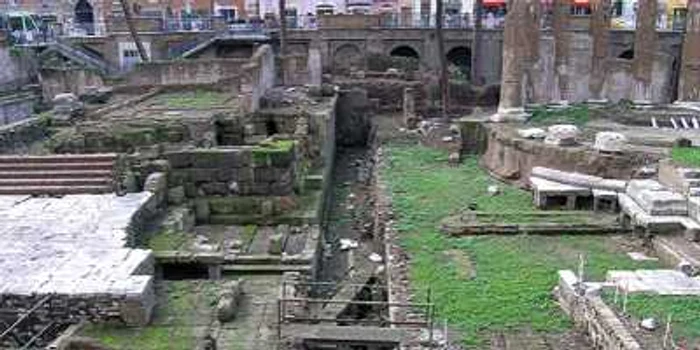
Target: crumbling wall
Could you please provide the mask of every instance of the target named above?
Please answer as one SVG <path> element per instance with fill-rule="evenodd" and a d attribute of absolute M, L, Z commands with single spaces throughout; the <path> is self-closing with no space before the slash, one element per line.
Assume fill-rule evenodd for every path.
<path fill-rule="evenodd" d="M 72 295 L 54 294 L 29 315 L 28 320 L 24 321 L 22 325 L 47 325 L 51 322 L 62 323 L 77 323 L 83 321 L 98 323 L 114 322 L 132 326 L 146 326 L 150 321 L 152 312 L 156 302 L 155 290 L 151 279 L 145 293 L 136 295 L 123 294 L 119 295 L 94 295 L 77 293 Z M 48 295 L 36 294 L 31 295 L 1 295 L 0 300 L 0 306 L 5 310 L 30 310 Z M 18 335 L 27 334 L 32 335 L 36 334 L 35 330 L 18 327 L 13 334 Z M 13 348 L 7 344 L 0 342 L 0 348 Z M 4 321 L 12 323 L 17 317 L 10 317 Z"/>
<path fill-rule="evenodd" d="M 42 93 L 45 100 L 50 101 L 58 94 L 69 92 L 79 96 L 85 93 L 88 87 L 95 87 L 99 88 L 105 86 L 102 77 L 97 73 L 93 71 L 81 69 L 57 70 L 53 70 L 43 69 L 41 73 L 42 77 Z"/>
<path fill-rule="evenodd" d="M 415 104 L 417 110 L 421 110 L 425 107 L 426 91 L 424 84 L 419 81 L 408 81 L 396 79 L 342 79 L 335 82 L 343 89 L 349 90 L 356 87 L 366 90 L 369 99 L 376 102 L 371 106 L 375 112 L 395 112 L 402 111 L 403 107 L 403 90 L 408 87 L 415 89 Z"/>
<path fill-rule="evenodd" d="M 516 136 L 514 130 L 506 130 L 492 124 L 484 124 L 487 128 L 487 145 L 485 153 L 481 157 L 482 164 L 494 174 L 505 179 L 516 180 L 525 183 L 529 177 L 533 167 L 538 166 L 549 167 L 564 171 L 577 172 L 608 178 L 615 178 L 626 179 L 630 178 L 637 168 L 645 164 L 644 154 L 631 153 L 621 154 L 601 154 L 585 146 L 562 147 L 545 144 L 543 142 L 523 139 Z"/>
<path fill-rule="evenodd" d="M 198 60 L 193 60 L 154 61 L 139 63 L 126 77 L 127 85 L 139 87 L 144 86 L 192 85 L 210 84 L 214 84 L 240 76 L 244 65 L 248 64 L 248 60 L 242 59 L 206 59 Z"/>
<path fill-rule="evenodd" d="M 168 183 L 170 187 L 183 186 L 188 197 L 240 195 L 245 196 L 284 196 L 293 194 L 296 177 L 296 146 L 294 141 L 274 141 L 270 147 L 256 146 L 244 146 L 232 148 L 223 148 L 207 149 L 199 148 L 168 152 L 164 156 L 172 166 Z"/>
<path fill-rule="evenodd" d="M 599 290 L 589 290 L 583 296 L 577 292 L 578 278 L 570 271 L 559 271 L 560 277 L 556 292 L 560 307 L 571 317 L 578 327 L 584 330 L 593 344 L 594 348 L 604 350 L 642 350 L 641 346 L 635 339 L 616 315 L 613 310 L 608 307 L 599 295 Z"/>
<path fill-rule="evenodd" d="M 29 148 L 31 144 L 44 138 L 47 136 L 47 131 L 41 124 L 37 118 L 31 118 L 13 124 L 0 127 L 0 153 L 5 153 L 9 154 L 20 153 Z"/>
<path fill-rule="evenodd" d="M 612 102 L 617 102 L 623 99 L 632 100 L 644 100 L 656 103 L 668 103 L 673 95 L 673 89 L 672 82 L 674 57 L 662 52 L 656 52 L 652 67 L 650 74 L 651 78 L 647 88 L 641 88 L 639 81 L 635 80 L 633 69 L 633 62 L 628 60 L 616 58 L 608 60 L 608 73 L 605 80 L 603 96 Z"/>

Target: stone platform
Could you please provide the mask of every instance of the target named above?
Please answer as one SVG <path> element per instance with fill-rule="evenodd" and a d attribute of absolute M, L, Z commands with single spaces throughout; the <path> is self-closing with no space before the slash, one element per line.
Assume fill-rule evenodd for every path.
<path fill-rule="evenodd" d="M 69 318 L 76 315 L 85 315 L 92 320 L 102 320 L 118 318 L 128 324 L 147 324 L 153 304 L 153 270 L 154 260 L 149 250 L 131 249 L 126 247 L 134 238 L 153 201 L 153 194 L 144 192 L 125 195 L 120 197 L 112 194 L 96 195 L 71 195 L 60 198 L 20 196 L 0 196 L 0 295 L 1 307 L 22 308 L 36 301 L 38 297 L 51 294 L 53 299 L 50 304 L 63 304 L 69 306 L 62 311 L 48 305 L 45 311 L 53 319 Z M 86 307 L 72 307 L 74 302 Z"/>

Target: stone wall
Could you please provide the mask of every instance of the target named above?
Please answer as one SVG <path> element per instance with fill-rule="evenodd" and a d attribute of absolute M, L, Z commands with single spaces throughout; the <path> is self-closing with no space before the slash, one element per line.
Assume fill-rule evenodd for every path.
<path fill-rule="evenodd" d="M 108 295 L 53 295 L 43 304 L 39 307 L 22 323 L 10 334 L 27 339 L 37 334 L 37 327 L 42 328 L 52 322 L 59 324 L 76 324 L 83 321 L 94 323 L 119 323 L 131 326 L 143 326 L 147 325 L 156 302 L 155 290 L 151 279 L 146 293 L 135 296 L 125 294 L 120 296 Z M 3 295 L 0 299 L 0 307 L 4 310 L 29 310 L 48 295 Z M 8 341 L 13 337 L 8 337 L 0 341 L 0 348 L 13 348 L 13 344 Z M 17 314 L 6 318 L 0 317 L 7 324 L 12 324 L 21 314 Z"/>
<path fill-rule="evenodd" d="M 195 85 L 212 84 L 216 84 L 229 79 L 235 78 L 240 76 L 244 65 L 249 61 L 244 59 L 203 59 L 197 60 L 155 61 L 144 63 L 139 63 L 134 70 L 129 73 L 126 78 L 128 85 L 140 87 L 141 86 Z"/>
<path fill-rule="evenodd" d="M 93 71 L 81 69 L 61 70 L 52 70 L 42 69 L 42 94 L 45 101 L 52 101 L 54 97 L 58 94 L 69 92 L 79 96 L 85 93 L 88 87 L 95 87 L 99 88 L 104 86 L 104 82 L 101 76 L 97 73 Z"/>
<path fill-rule="evenodd" d="M 0 98 L 0 125 L 6 125 L 11 124 L 25 120 L 33 115 L 34 111 L 34 105 L 38 102 L 39 98 L 29 91 L 24 93 L 20 92 L 15 94 L 10 95 Z"/>
<path fill-rule="evenodd" d="M 525 98 L 528 103 L 545 104 L 562 99 L 572 103 L 585 102 L 592 97 L 589 84 L 591 77 L 593 44 L 591 36 L 584 32 L 571 32 L 568 36 L 568 46 L 569 54 L 562 73 L 556 66 L 554 58 L 555 44 L 554 38 L 550 35 L 543 35 L 540 41 L 538 60 L 528 71 L 529 80 L 525 80 L 524 87 Z M 674 57 L 664 52 L 656 52 L 652 67 L 650 89 L 645 90 L 640 87 L 633 73 L 633 61 L 619 58 L 608 58 L 603 62 L 606 72 L 603 85 L 602 97 L 612 102 L 617 102 L 623 99 L 634 100 L 646 100 L 657 103 L 669 103 L 675 94 L 674 79 Z M 567 79 L 565 84 L 560 83 L 560 79 Z M 559 91 L 562 85 L 566 91 Z M 575 79 L 568 78 L 564 76 L 575 77 Z"/>
<path fill-rule="evenodd" d="M 579 281 L 572 271 L 559 271 L 559 282 L 556 292 L 560 307 L 572 318 L 577 327 L 585 331 L 596 349 L 607 350 L 641 350 L 642 348 L 612 309 L 608 307 L 599 295 L 599 290 L 587 289 L 583 296 L 579 294 L 576 289 Z"/>
<path fill-rule="evenodd" d="M 6 125 L 0 127 L 0 153 L 5 154 L 25 153 L 31 144 L 44 138 L 47 136 L 47 132 L 45 128 L 43 128 L 37 118 L 30 118 L 22 121 Z"/>
<path fill-rule="evenodd" d="M 618 58 L 608 60 L 608 72 L 605 80 L 603 92 L 603 97 L 613 102 L 619 101 L 623 99 L 648 101 L 656 103 L 669 103 L 675 94 L 675 88 L 673 85 L 674 57 L 662 52 L 656 52 L 652 67 L 651 76 L 651 81 L 648 89 L 642 87 L 638 81 L 634 78 L 632 61 Z"/>
<path fill-rule="evenodd" d="M 24 87 L 28 84 L 35 82 L 36 76 L 36 69 L 37 63 L 30 51 L 24 51 L 6 46 L 6 43 L 0 43 L 0 67 L 3 67 L 0 71 L 0 91 L 15 91 Z"/>
<path fill-rule="evenodd" d="M 640 153 L 614 154 L 602 154 L 595 151 L 586 146 L 562 147 L 544 144 L 543 142 L 519 138 L 513 130 L 490 124 L 485 124 L 487 131 L 487 147 L 481 158 L 482 164 L 496 176 L 525 183 L 529 177 L 533 166 L 543 166 L 571 172 L 578 172 L 608 178 L 615 178 L 626 179 L 630 178 L 636 169 L 645 164 L 645 155 Z"/>
<path fill-rule="evenodd" d="M 273 141 L 269 147 L 258 146 L 224 147 L 213 149 L 185 149 L 178 151 L 166 152 L 165 157 L 172 167 L 168 183 L 170 187 L 183 186 L 188 197 L 241 195 L 246 196 L 285 196 L 293 194 L 296 177 L 296 144 L 292 141 Z"/>

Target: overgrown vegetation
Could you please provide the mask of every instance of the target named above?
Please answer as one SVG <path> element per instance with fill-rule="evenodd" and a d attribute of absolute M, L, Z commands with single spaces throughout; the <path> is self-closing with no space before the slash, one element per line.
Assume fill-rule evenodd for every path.
<path fill-rule="evenodd" d="M 217 290 L 216 282 L 206 281 L 168 281 L 158 286 L 159 292 L 159 297 L 152 324 L 146 327 L 129 327 L 108 324 L 104 325 L 90 324 L 81 331 L 82 335 L 94 338 L 113 349 L 118 350 L 188 350 L 195 349 L 197 344 L 197 330 L 209 326 L 213 306 L 216 302 Z"/>
<path fill-rule="evenodd" d="M 190 92 L 177 92 L 160 94 L 156 96 L 151 100 L 151 104 L 155 106 L 159 106 L 167 108 L 196 109 L 201 109 L 218 107 L 226 103 L 230 96 L 224 93 L 213 91 L 199 90 L 195 90 Z"/>
<path fill-rule="evenodd" d="M 676 162 L 682 165 L 693 167 L 700 167 L 700 147 L 674 147 L 671 153 L 672 159 Z"/>
<path fill-rule="evenodd" d="M 538 107 L 532 111 L 532 115 L 527 123 L 539 125 L 546 124 L 573 124 L 579 126 L 584 125 L 590 121 L 591 117 L 591 113 L 588 107 L 584 105 L 572 105 L 562 109 L 552 109 L 544 107 Z"/>
<path fill-rule="evenodd" d="M 182 249 L 185 244 L 192 238 L 185 233 L 181 232 L 168 230 L 162 230 L 164 231 L 157 232 L 149 241 L 147 245 L 148 248 L 154 251 L 172 251 Z"/>
<path fill-rule="evenodd" d="M 692 340 L 696 342 L 700 340 L 700 299 L 696 296 L 666 296 L 646 294 L 629 294 L 627 302 L 627 313 L 637 320 L 641 320 L 647 318 L 655 318 L 664 328 L 670 314 L 673 337 L 675 341 Z M 611 290 L 603 295 L 607 303 L 620 311 L 622 308 L 622 298 L 618 296 L 618 302 L 614 304 L 614 295 Z"/>
<path fill-rule="evenodd" d="M 259 164 L 264 164 L 271 160 L 271 158 L 278 157 L 290 156 L 295 144 L 295 140 L 269 140 L 267 141 L 263 141 L 253 148 L 252 153 L 253 161 Z"/>
<path fill-rule="evenodd" d="M 429 287 L 437 307 L 438 317 L 446 319 L 451 327 L 462 330 L 467 344 L 483 343 L 491 332 L 525 329 L 547 332 L 562 332 L 571 326 L 551 296 L 551 291 L 557 282 L 557 271 L 561 269 L 577 270 L 579 254 L 584 254 L 587 261 L 585 272 L 588 280 L 601 280 L 609 269 L 651 268 L 657 265 L 653 262 L 635 262 L 622 253 L 614 238 L 607 236 L 539 236 L 532 235 L 449 238 L 440 234 L 437 227 L 441 219 L 475 202 L 479 211 L 499 213 L 526 213 L 535 210 L 529 192 L 501 184 L 501 195 L 489 196 L 487 192 L 488 185 L 495 183 L 478 165 L 476 158 L 469 158 L 459 167 L 448 166 L 448 153 L 414 145 L 389 144 L 387 148 L 390 166 L 383 170 L 390 185 L 401 243 L 411 257 L 410 277 L 417 296 L 424 297 Z M 445 259 L 443 251 L 463 251 L 473 262 L 474 278 L 466 280 L 454 259 Z"/>

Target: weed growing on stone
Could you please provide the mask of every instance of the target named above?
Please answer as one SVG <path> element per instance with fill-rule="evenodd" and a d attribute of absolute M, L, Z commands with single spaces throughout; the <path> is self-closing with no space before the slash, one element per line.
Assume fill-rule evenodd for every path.
<path fill-rule="evenodd" d="M 149 241 L 147 247 L 154 251 L 172 251 L 181 249 L 190 239 L 186 233 L 168 230 L 158 231 Z"/>
<path fill-rule="evenodd" d="M 391 144 L 386 147 L 389 162 L 383 172 L 390 185 L 400 238 L 400 243 L 411 257 L 410 276 L 419 301 L 425 297 L 425 290 L 431 288 L 439 317 L 447 320 L 449 326 L 462 331 L 467 344 L 482 344 L 491 332 L 514 330 L 529 328 L 537 331 L 558 333 L 570 329 L 570 322 L 560 310 L 551 294 L 557 282 L 557 271 L 561 269 L 577 270 L 579 253 L 587 256 L 586 280 L 601 280 L 608 269 L 650 268 L 656 266 L 654 262 L 636 263 L 620 252 L 613 238 L 606 236 L 540 236 L 532 235 L 450 238 L 439 233 L 437 225 L 442 218 L 476 202 L 479 211 L 492 212 L 526 213 L 534 211 L 530 193 L 507 185 L 501 185 L 501 195 L 489 196 L 487 192 L 488 185 L 495 183 L 479 166 L 476 158 L 467 158 L 462 166 L 454 167 L 448 166 L 448 153 L 420 146 Z M 472 260 L 472 279 L 464 279 L 465 273 L 458 271 L 459 267 L 471 265 L 445 258 L 444 251 L 461 250 Z"/>

